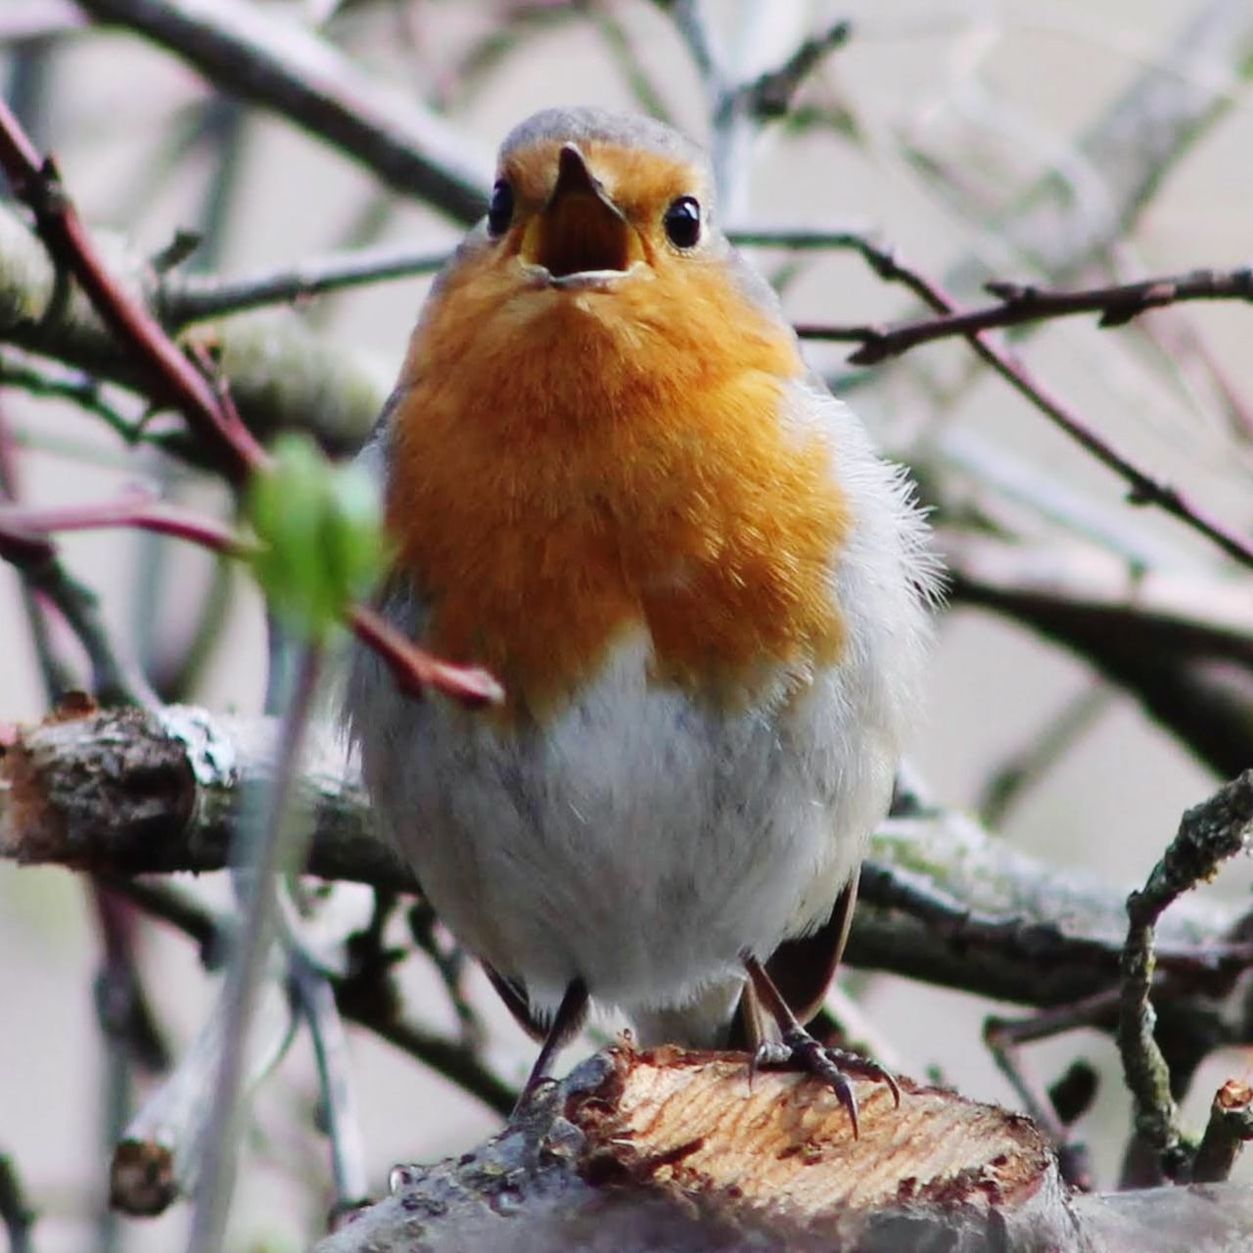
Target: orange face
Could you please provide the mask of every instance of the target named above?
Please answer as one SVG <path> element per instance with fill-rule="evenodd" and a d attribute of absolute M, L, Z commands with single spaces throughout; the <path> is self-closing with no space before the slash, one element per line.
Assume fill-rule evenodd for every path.
<path fill-rule="evenodd" d="M 432 607 L 430 643 L 447 657 L 492 668 L 510 694 L 505 716 L 543 716 L 561 707 L 630 632 L 647 631 L 653 646 L 654 678 L 720 703 L 746 700 L 782 664 L 799 674 L 838 655 L 843 632 L 831 591 L 830 568 L 848 525 L 831 473 L 832 451 L 818 434 L 801 434 L 781 415 L 783 391 L 803 369 L 790 331 L 742 291 L 727 260 L 726 244 L 700 220 L 705 177 L 699 168 L 655 152 L 593 141 L 577 146 L 553 139 L 508 154 L 487 238 L 471 239 L 432 296 L 413 335 L 393 422 L 386 511 L 404 570 Z"/>

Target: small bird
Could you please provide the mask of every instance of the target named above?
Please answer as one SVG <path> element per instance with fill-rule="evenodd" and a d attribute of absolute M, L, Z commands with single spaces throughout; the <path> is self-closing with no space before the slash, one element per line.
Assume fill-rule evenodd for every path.
<path fill-rule="evenodd" d="M 859 421 L 808 372 L 774 294 L 719 231 L 709 167 L 698 147 L 657 121 L 580 108 L 541 111 L 506 137 L 487 215 L 453 255 L 422 308 L 398 382 L 362 459 L 380 482 L 394 561 L 378 600 L 391 623 L 445 658 L 489 668 L 507 693 L 497 710 L 472 712 L 439 695 L 404 696 L 371 651 L 354 649 L 344 712 L 378 821 L 412 864 L 431 903 L 527 1030 L 544 1040 L 523 1101 L 595 1003 L 625 1012 L 641 1042 L 750 1048 L 756 1064 L 796 1065 L 826 1080 L 857 1122 L 846 1066 L 895 1082 L 875 1065 L 823 1047 L 803 1028 L 819 1007 L 844 946 L 867 838 L 888 809 L 903 735 L 915 714 L 937 576 L 924 522 L 901 470 L 877 458 Z"/>

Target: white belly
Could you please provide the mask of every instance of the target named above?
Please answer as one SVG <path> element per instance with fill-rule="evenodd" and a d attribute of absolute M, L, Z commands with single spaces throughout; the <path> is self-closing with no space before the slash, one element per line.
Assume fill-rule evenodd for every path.
<path fill-rule="evenodd" d="M 383 826 L 411 861 L 438 914 L 469 949 L 502 972 L 522 979 L 535 1005 L 552 1009 L 573 978 L 582 977 L 596 1000 L 628 1010 L 684 1005 L 711 983 L 735 977 L 744 950 L 766 958 L 782 939 L 823 921 L 862 856 L 866 839 L 889 801 L 896 748 L 839 669 L 824 675 L 785 709 L 723 714 L 699 707 L 685 694 L 646 681 L 646 645 L 641 639 L 621 647 L 588 693 L 545 728 L 504 729 L 442 700 L 409 701 L 398 694 L 372 658 L 359 654 L 350 705 L 360 733 L 364 773 Z"/>

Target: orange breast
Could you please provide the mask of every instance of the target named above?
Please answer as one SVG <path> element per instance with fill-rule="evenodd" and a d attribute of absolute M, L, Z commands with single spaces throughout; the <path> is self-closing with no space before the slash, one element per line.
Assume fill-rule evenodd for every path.
<path fill-rule="evenodd" d="M 509 696 L 504 716 L 543 716 L 558 709 L 630 631 L 646 628 L 653 643 L 654 678 L 718 701 L 746 698 L 781 663 L 798 668 L 836 658 L 843 628 L 830 589 L 830 562 L 846 534 L 848 516 L 830 475 L 831 450 L 819 436 L 788 429 L 777 417 L 783 389 L 803 368 L 790 337 L 733 290 L 715 263 L 689 262 L 681 272 L 635 281 L 612 293 L 519 292 L 515 281 L 486 257 L 467 261 L 426 311 L 410 349 L 394 423 L 386 507 L 401 566 L 432 605 L 430 644 L 450 659 L 484 664 L 502 680 Z"/>

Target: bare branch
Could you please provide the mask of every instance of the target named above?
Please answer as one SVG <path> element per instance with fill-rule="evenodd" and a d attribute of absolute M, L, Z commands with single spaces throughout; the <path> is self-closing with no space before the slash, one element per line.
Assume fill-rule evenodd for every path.
<path fill-rule="evenodd" d="M 965 336 L 978 356 L 1055 425 L 1128 484 L 1131 504 L 1154 504 L 1205 536 L 1238 562 L 1253 568 L 1253 544 L 1215 519 L 1171 485 L 1147 473 L 1034 377 L 1023 362 L 1008 348 L 992 341 L 979 331 Z M 940 286 L 903 261 L 897 254 L 867 238 L 853 247 L 883 281 L 902 283 L 932 309 L 944 314 L 957 313 L 955 302 Z"/>
<path fill-rule="evenodd" d="M 77 278 L 100 315 L 139 362 L 158 398 L 172 400 L 186 419 L 224 459 L 226 473 L 237 485 L 270 466 L 270 458 L 240 417 L 228 392 L 206 379 L 168 337 L 152 315 L 114 280 L 86 233 L 51 164 L 41 160 L 15 117 L 0 101 L 0 161 L 18 196 L 32 207 L 40 233 L 53 256 Z M 372 608 L 356 606 L 346 614 L 348 624 L 386 663 L 403 690 L 416 694 L 430 685 L 474 707 L 503 700 L 503 688 L 480 668 L 455 666 L 430 655 L 390 627 Z"/>
<path fill-rule="evenodd" d="M 118 286 L 91 242 L 50 161 L 41 159 L 11 111 L 0 101 L 0 161 L 18 199 L 27 204 L 34 212 L 37 228 L 55 263 L 74 275 L 106 324 L 133 352 L 157 398 L 176 405 L 192 423 L 206 429 L 234 454 L 229 470 L 236 480 L 268 463 L 268 457 L 243 422 L 231 421 L 207 381 L 175 346 L 150 314 Z"/>
<path fill-rule="evenodd" d="M 53 508 L 38 508 L 14 505 L 0 505 L 0 555 L 7 556 L 12 545 L 47 543 L 46 537 L 57 533 L 120 527 L 146 531 L 182 540 L 225 556 L 244 558 L 256 550 L 256 544 L 215 520 L 186 509 L 162 503 L 147 492 L 134 491 L 119 499 Z"/>
<path fill-rule="evenodd" d="M 1123 978 L 1118 1038 L 1125 1079 L 1135 1102 L 1135 1122 L 1138 1135 L 1161 1155 L 1166 1174 L 1172 1178 L 1186 1168 L 1188 1155 L 1181 1146 L 1167 1064 L 1153 1035 L 1156 1018 L 1150 999 L 1155 962 L 1155 929 L 1164 911 L 1183 894 L 1215 873 L 1220 863 L 1246 848 L 1253 822 L 1253 770 L 1248 770 L 1183 816 L 1177 834 L 1141 891 L 1133 892 L 1126 903 L 1130 922 L 1122 958 Z"/>
<path fill-rule="evenodd" d="M 1243 267 L 1228 271 L 1198 270 L 1183 275 L 1152 278 L 1136 282 L 1069 291 L 1063 291 L 999 281 L 986 283 L 984 288 L 998 299 L 998 304 L 903 323 L 894 327 L 860 325 L 839 327 L 805 323 L 796 328 L 800 337 L 820 341 L 858 342 L 863 345 L 847 358 L 851 364 L 869 366 L 900 355 L 920 345 L 952 337 L 969 337 L 977 332 L 1098 312 L 1098 327 L 1120 327 L 1150 309 L 1196 300 L 1253 302 L 1253 270 Z"/>
<path fill-rule="evenodd" d="M 387 90 L 307 27 L 242 0 L 216 0 L 211 7 L 182 0 L 78 0 L 83 8 L 99 21 L 127 26 L 191 63 L 217 88 L 275 111 L 356 161 L 398 192 L 425 200 L 460 222 L 471 223 L 484 212 L 491 163 L 467 157 L 468 139 L 415 102 Z"/>
<path fill-rule="evenodd" d="M 128 1214 L 149 1216 L 163 1213 L 176 1198 L 191 1194 L 199 1176 L 209 1128 L 220 1096 L 216 1080 L 227 1038 L 224 990 L 190 1046 L 186 1049 L 172 1074 L 160 1085 L 132 1119 L 115 1150 L 110 1168 L 110 1205 Z M 296 1024 L 282 978 L 268 977 L 241 1048 L 244 1055 L 245 1084 L 250 1091 L 279 1063 L 291 1042 Z"/>
<path fill-rule="evenodd" d="M 319 1083 L 321 1116 L 331 1148 L 332 1174 L 335 1191 L 332 1219 L 337 1220 L 366 1202 L 368 1188 L 364 1148 L 353 1089 L 350 1060 L 334 987 L 329 979 L 312 965 L 299 950 L 293 949 L 290 955 L 289 987 L 309 1028 L 313 1043 Z"/>
<path fill-rule="evenodd" d="M 106 704 L 157 705 L 156 697 L 136 665 L 116 649 L 100 616 L 98 600 L 94 592 L 71 575 L 51 544 L 37 534 L 24 534 L 21 529 L 6 530 L 0 515 L 0 557 L 17 567 L 26 588 L 47 598 L 67 622 L 86 652 L 92 671 L 91 688 Z M 19 506 L 0 506 L 1 511 Z"/>
<path fill-rule="evenodd" d="M 344 974 L 321 971 L 333 986 L 338 1010 L 345 1018 L 373 1032 L 394 1047 L 424 1064 L 504 1118 L 513 1109 L 518 1093 L 479 1058 L 477 1042 L 451 1040 L 406 1018 L 400 996 L 391 982 L 391 972 L 398 952 L 381 948 L 381 937 L 358 933 L 348 938 Z M 113 875 L 103 876 L 110 887 L 128 896 L 149 915 L 176 928 L 201 947 L 201 960 L 212 967 L 219 960 L 223 934 L 234 921 L 214 914 L 196 899 L 170 886 Z M 245 768 L 243 787 L 255 777 Z M 308 775 L 300 783 L 308 796 Z M 388 851 L 377 843 L 375 853 Z"/>
<path fill-rule="evenodd" d="M 938 534 L 950 579 L 949 592 L 954 602 L 976 605 L 1002 614 L 1075 651 L 1110 680 L 1133 694 L 1144 707 L 1216 773 L 1227 777 L 1243 769 L 1253 751 L 1253 618 L 1246 583 L 1236 580 L 1199 578 L 1139 567 L 1088 545 L 1020 545 L 943 528 Z"/>
<path fill-rule="evenodd" d="M 764 118 L 780 117 L 786 114 L 797 89 L 828 53 L 845 44 L 852 33 L 851 23 L 844 19 L 837 19 L 817 34 L 805 38 L 779 68 L 763 73 L 737 90 L 745 105 L 752 113 Z"/>
<path fill-rule="evenodd" d="M 377 247 L 308 258 L 292 266 L 255 275 L 238 277 L 168 274 L 161 282 L 156 299 L 163 323 L 174 328 L 202 319 L 278 303 L 296 302 L 355 286 L 433 273 L 443 266 L 451 254 L 447 251 L 416 251 L 407 247 Z"/>
<path fill-rule="evenodd" d="M 196 328 L 193 337 L 211 339 L 222 370 L 231 380 L 232 395 L 251 430 L 265 440 L 281 429 L 308 429 L 328 451 L 341 455 L 355 450 L 365 439 L 382 405 L 388 384 L 364 360 L 317 336 L 297 317 L 240 320 Z M 81 294 L 71 290 L 67 299 L 45 250 L 10 210 L 0 205 L 0 339 L 125 387 L 142 390 L 146 377 L 130 353 L 122 348 Z M 155 313 L 159 311 L 157 278 L 146 261 L 125 248 L 116 237 L 101 233 L 98 244 L 114 259 L 111 270 L 120 286 Z M 195 464 L 213 463 L 213 450 L 200 441 L 183 438 L 174 451 Z M 134 432 L 118 429 L 129 444 Z M 167 447 L 170 439 L 152 435 Z"/>
<path fill-rule="evenodd" d="M 1125 924 L 1125 893 L 1088 877 L 1060 872 L 988 836 L 970 820 L 946 810 L 887 822 L 874 839 L 849 950 L 850 961 L 1004 999 L 1040 1005 L 1066 1004 L 1116 985 Z M 0 856 L 28 863 L 52 863 L 119 874 L 220 869 L 226 864 L 230 828 L 243 790 L 266 784 L 272 773 L 272 723 L 213 716 L 191 708 L 169 707 L 155 714 L 134 710 L 98 712 L 22 731 L 0 760 Z M 342 747 L 320 740 L 299 785 L 313 824 L 309 872 L 413 892 L 416 879 L 389 846 L 371 835 L 368 805 L 358 782 L 346 775 Z M 1253 959 L 1249 944 L 1227 938 L 1234 917 L 1210 904 L 1183 900 L 1163 919 L 1159 961 L 1188 989 L 1220 995 Z"/>

